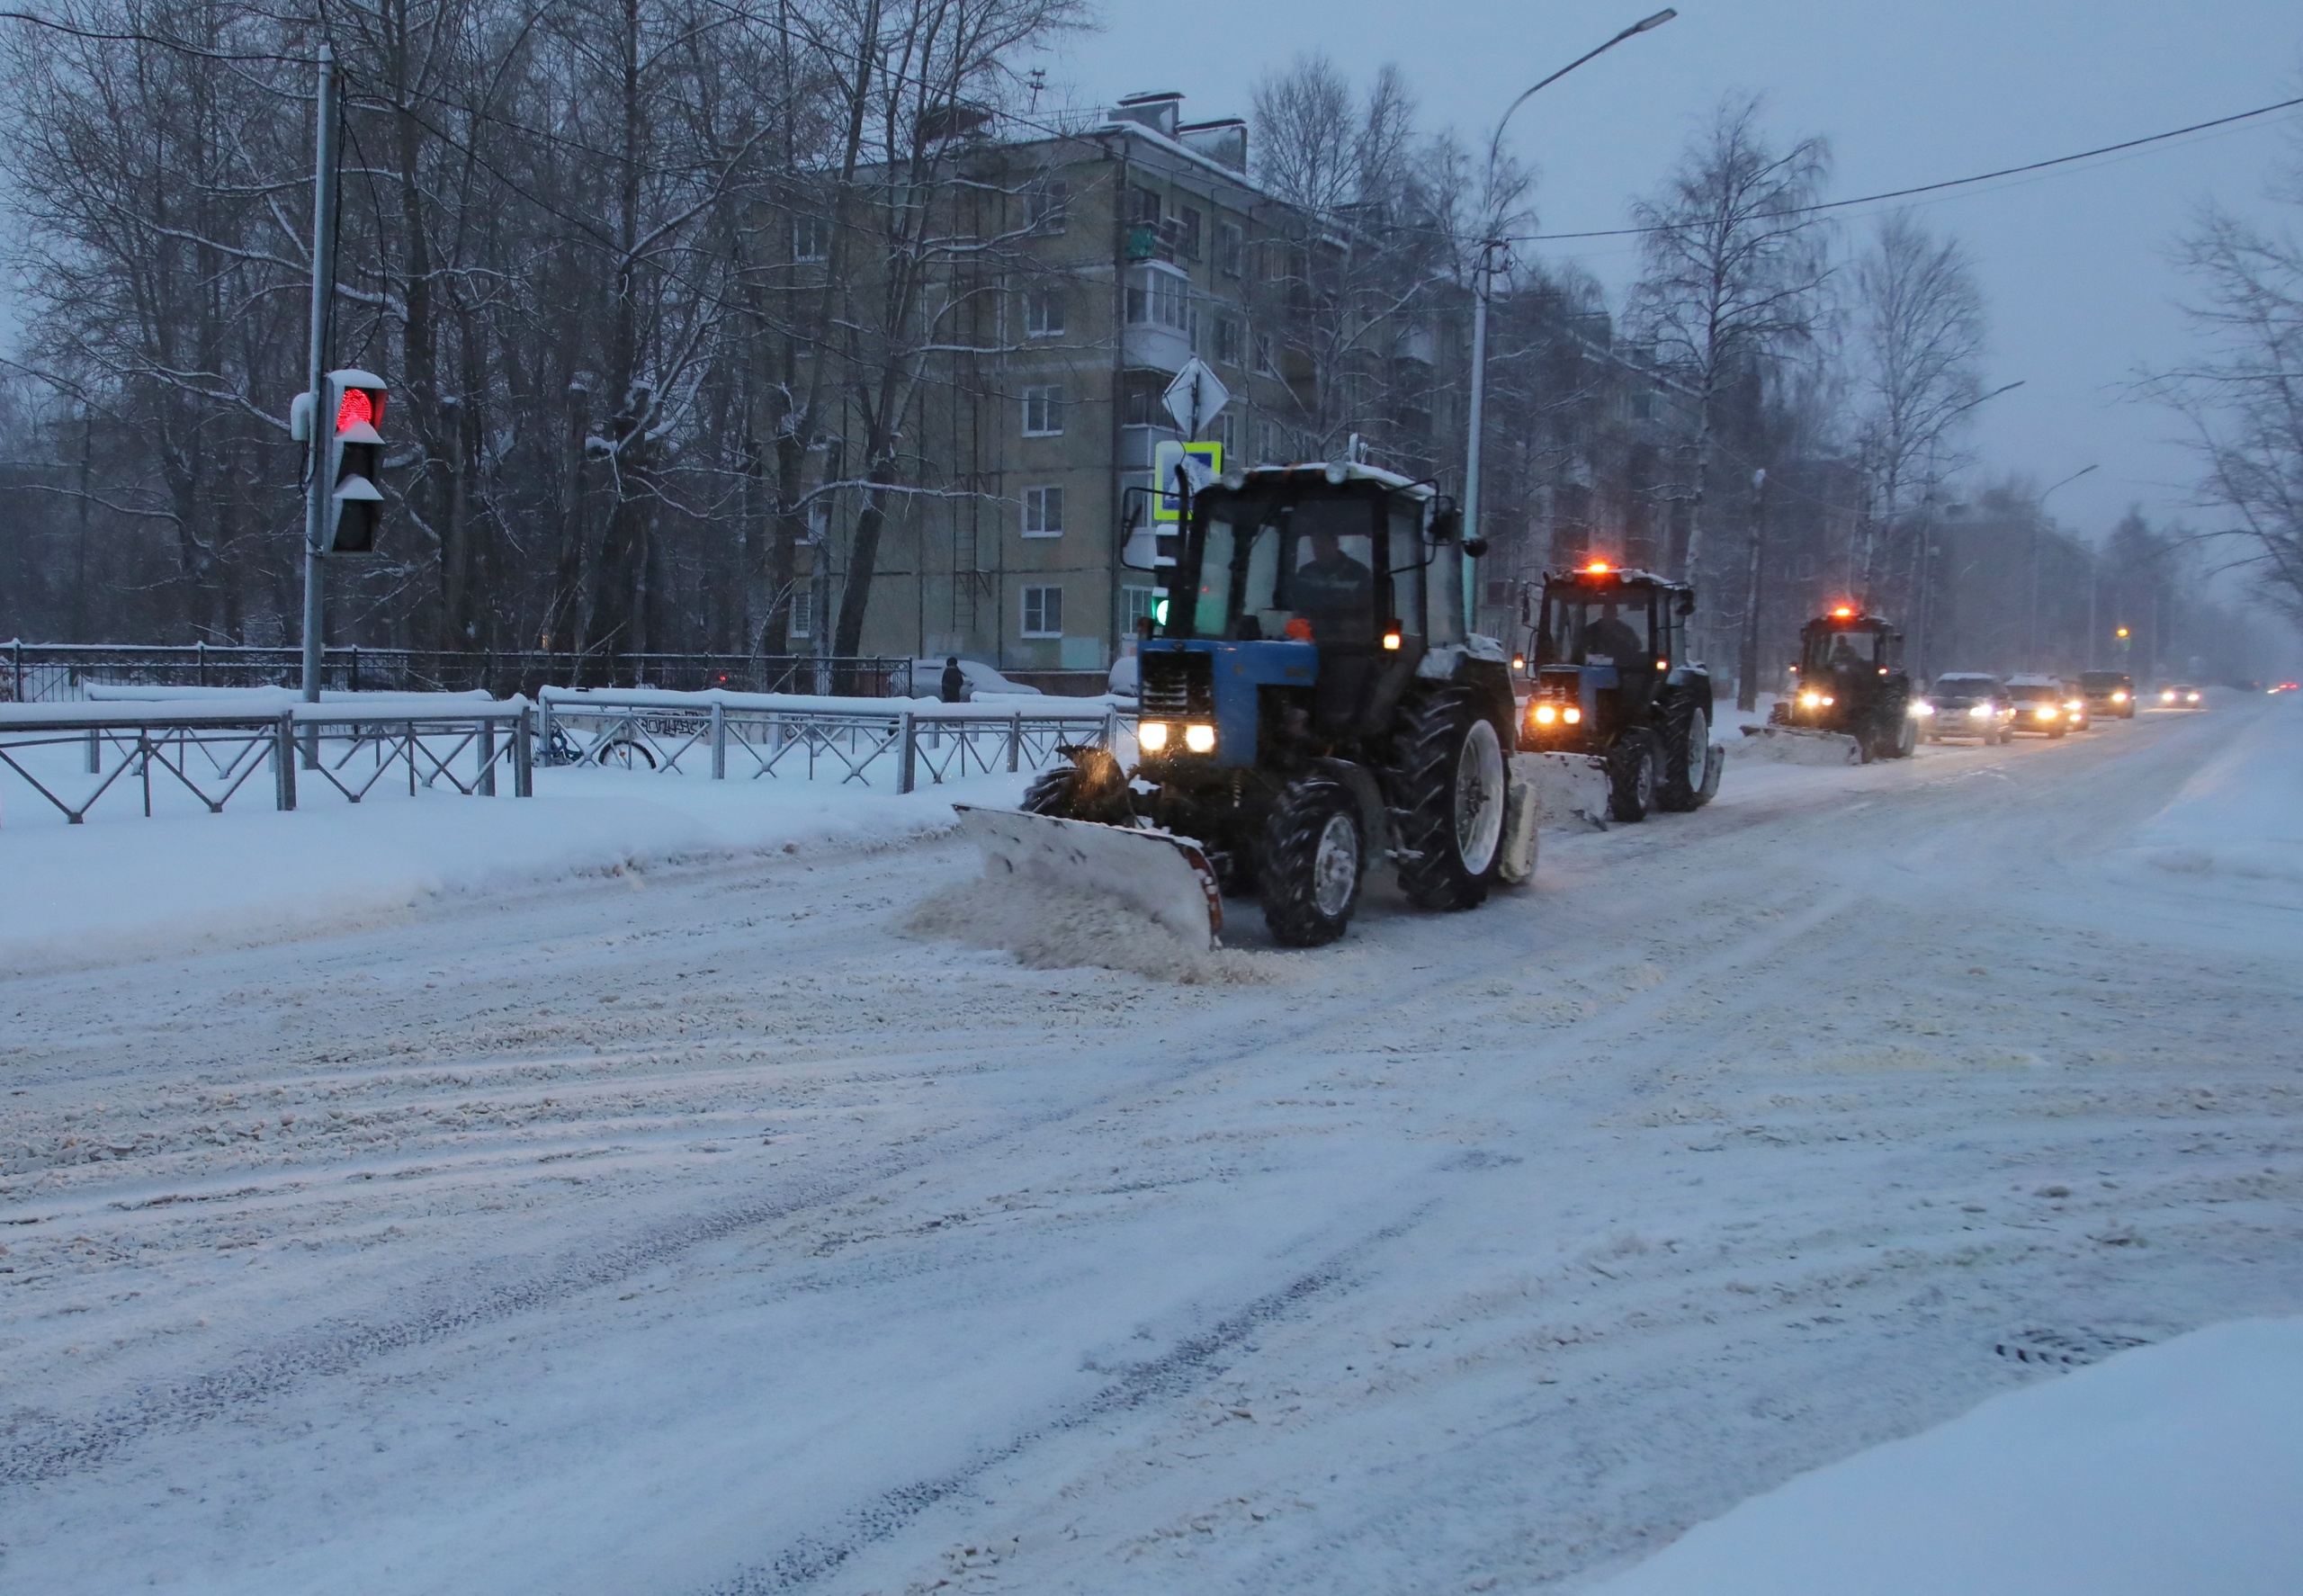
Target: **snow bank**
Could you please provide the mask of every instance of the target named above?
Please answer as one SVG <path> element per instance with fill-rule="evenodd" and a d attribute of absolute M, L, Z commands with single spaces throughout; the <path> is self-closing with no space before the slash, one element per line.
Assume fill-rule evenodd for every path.
<path fill-rule="evenodd" d="M 1801 1476 L 1698 1528 L 1631 1573 L 1599 1587 L 1602 1596 L 2290 1596 L 2303 1582 L 2303 1320 L 2235 1322 L 2121 1355 L 2045 1385 L 1996 1397 L 1947 1425 Z"/>
<path fill-rule="evenodd" d="M 227 940 L 264 940 L 384 919 L 440 895 L 491 892 L 708 858 L 896 843 L 950 829 L 953 802 L 1016 802 L 1022 777 L 1000 775 L 927 786 L 909 796 L 832 783 L 711 782 L 597 770 L 538 769 L 532 800 L 381 794 L 357 806 L 331 805 L 283 813 L 262 806 L 144 820 L 131 812 L 103 824 L 0 828 L 0 970 L 52 967 Z"/>
<path fill-rule="evenodd" d="M 2186 782 L 2172 802 L 2138 832 L 2137 839 L 2144 862 L 2159 870 L 2194 875 L 2221 875 L 2303 886 L 2303 717 L 2293 704 L 2279 702 L 2255 715 Z"/>
<path fill-rule="evenodd" d="M 1279 980 L 1288 972 L 1285 955 L 1226 948 L 1207 949 L 1100 895 L 1068 892 L 1036 884 L 978 877 L 933 892 L 905 917 L 902 928 L 915 936 L 946 939 L 985 949 L 1009 952 L 1030 969 L 1107 968 L 1186 984 L 1248 985 Z"/>

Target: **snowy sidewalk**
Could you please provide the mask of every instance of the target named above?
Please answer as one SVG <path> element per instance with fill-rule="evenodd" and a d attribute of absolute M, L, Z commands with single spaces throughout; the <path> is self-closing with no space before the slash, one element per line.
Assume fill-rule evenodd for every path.
<path fill-rule="evenodd" d="M 601 770 L 538 769 L 533 799 L 470 798 L 430 792 L 285 813 L 254 808 L 94 824 L 0 826 L 0 973 L 226 942 L 348 928 L 404 914 L 429 899 L 524 889 L 565 880 L 717 857 L 883 845 L 935 835 L 953 826 L 953 802 L 1013 803 L 1026 777 L 1000 775 L 926 787 L 910 795 L 824 782 L 719 784 Z"/>

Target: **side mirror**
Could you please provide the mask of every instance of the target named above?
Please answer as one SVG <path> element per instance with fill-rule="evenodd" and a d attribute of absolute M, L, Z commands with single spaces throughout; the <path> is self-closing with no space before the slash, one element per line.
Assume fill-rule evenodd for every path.
<path fill-rule="evenodd" d="M 1475 560 L 1482 557 L 1488 551 L 1489 544 L 1486 539 L 1479 537 L 1466 537 L 1462 542 L 1462 548 L 1465 554 L 1468 557 Z"/>
<path fill-rule="evenodd" d="M 1696 607 L 1694 596 L 1691 592 L 1682 596 L 1679 601 L 1676 609 L 1677 614 L 1682 618 L 1690 617 L 1695 612 Z"/>
<path fill-rule="evenodd" d="M 1436 542 L 1454 541 L 1461 536 L 1463 530 L 1463 517 L 1460 506 L 1455 498 L 1446 496 L 1438 496 L 1433 501 L 1433 507 L 1427 535 L 1429 541 Z"/>

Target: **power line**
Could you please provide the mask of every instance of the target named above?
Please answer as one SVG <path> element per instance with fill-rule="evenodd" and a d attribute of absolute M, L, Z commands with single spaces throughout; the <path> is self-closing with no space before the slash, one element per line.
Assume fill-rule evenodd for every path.
<path fill-rule="evenodd" d="M 2146 147 L 2184 136 L 2235 124 L 2303 105 L 2303 95 L 2268 105 L 2183 127 L 2078 152 L 1976 175 L 1767 213 L 1759 220 L 1777 220 L 1916 196 L 2037 172 Z M 1589 231 L 1512 235 L 1502 241 L 1526 243 L 1635 237 L 1680 230 L 1671 224 Z"/>

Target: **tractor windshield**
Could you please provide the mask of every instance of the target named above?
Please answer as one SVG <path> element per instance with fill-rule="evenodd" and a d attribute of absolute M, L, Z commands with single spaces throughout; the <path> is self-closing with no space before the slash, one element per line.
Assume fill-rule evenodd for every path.
<path fill-rule="evenodd" d="M 1379 621 L 1377 572 L 1382 569 L 1376 510 L 1381 501 L 1358 496 L 1308 496 L 1283 500 L 1261 498 L 1235 500 L 1208 513 L 1197 542 L 1190 636 L 1235 640 L 1276 639 L 1305 633 L 1319 642 L 1373 643 Z"/>
<path fill-rule="evenodd" d="M 1877 634 L 1864 631 L 1819 631 L 1810 633 L 1802 664 L 1804 669 L 1811 673 L 1870 667 L 1883 663 L 1880 648 L 1883 639 Z"/>
<path fill-rule="evenodd" d="M 1537 662 L 1583 665 L 1610 663 L 1622 667 L 1636 667 L 1655 658 L 1651 637 L 1649 601 L 1644 593 L 1607 592 L 1592 594 L 1560 593 L 1546 598 L 1544 622 L 1537 641 Z"/>

